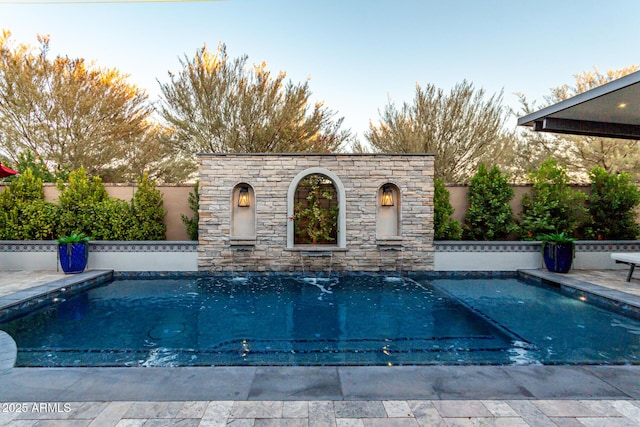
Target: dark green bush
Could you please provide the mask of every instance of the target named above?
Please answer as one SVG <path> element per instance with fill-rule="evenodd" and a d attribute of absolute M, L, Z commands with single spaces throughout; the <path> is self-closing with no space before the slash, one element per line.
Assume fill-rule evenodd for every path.
<path fill-rule="evenodd" d="M 19 239 L 28 240 L 52 240 L 56 238 L 58 226 L 58 210 L 56 205 L 50 202 L 43 200 L 35 200 L 20 206 L 20 215 L 22 226 L 22 235 Z"/>
<path fill-rule="evenodd" d="M 521 237 L 525 240 L 535 240 L 537 235 L 552 233 L 564 233 L 571 236 L 575 235 L 580 224 L 584 221 L 585 213 L 584 202 L 586 197 L 584 193 L 572 189 L 568 183 L 568 176 L 564 167 L 557 164 L 554 159 L 549 158 L 542 163 L 538 169 L 530 174 L 530 181 L 532 185 L 532 191 L 524 196 L 522 200 L 523 211 L 519 228 Z"/>
<path fill-rule="evenodd" d="M 7 240 L 38 240 L 54 238 L 58 224 L 58 214 L 55 204 L 45 201 L 42 180 L 35 177 L 32 170 L 28 169 L 12 180 L 10 185 L 0 195 L 0 239 Z"/>
<path fill-rule="evenodd" d="M 26 169 L 22 174 L 15 176 L 8 187 L 2 194 L 2 198 L 4 199 L 4 203 L 9 204 L 17 202 L 27 202 L 35 200 L 44 200 L 44 191 L 42 179 L 36 177 L 30 169 Z"/>
<path fill-rule="evenodd" d="M 506 178 L 495 165 L 489 172 L 484 164 L 481 164 L 476 175 L 471 180 L 467 198 L 469 206 L 465 216 L 463 231 L 464 238 L 468 240 L 497 240 L 504 239 L 514 230 L 514 222 L 513 213 L 509 204 L 514 195 L 514 191 Z"/>
<path fill-rule="evenodd" d="M 198 240 L 198 236 L 199 232 L 198 228 L 199 218 L 199 182 L 196 182 L 194 186 L 193 191 L 189 193 L 188 200 L 188 204 L 190 209 L 193 213 L 193 217 L 188 217 L 182 213 L 181 216 L 182 221 L 186 227 L 186 230 L 190 240 Z"/>
<path fill-rule="evenodd" d="M 82 232 L 90 236 L 95 239 L 92 233 L 95 219 L 95 207 L 105 200 L 109 198 L 103 183 L 99 177 L 94 177 L 90 179 L 83 168 L 70 173 L 68 183 L 63 183 L 60 179 L 56 185 L 60 191 L 58 204 L 60 217 L 59 216 L 60 226 L 57 233 L 60 235 L 65 235 Z"/>
<path fill-rule="evenodd" d="M 451 215 L 455 212 L 449 201 L 450 194 L 445 185 L 443 180 L 437 178 L 434 183 L 435 184 L 434 195 L 434 240 L 458 240 L 461 238 L 462 230 L 458 221 L 451 218 Z"/>
<path fill-rule="evenodd" d="M 58 183 L 61 192 L 59 197 L 60 215 L 60 234 L 68 234 L 72 232 L 83 232 L 88 235 L 94 240 L 164 240 L 166 232 L 162 195 L 155 187 L 146 174 L 138 180 L 138 184 L 134 197 L 130 203 L 109 197 L 104 185 L 99 177 L 89 178 L 83 169 L 70 173 L 68 184 Z"/>
<path fill-rule="evenodd" d="M 108 198 L 93 206 L 91 210 L 91 215 L 94 220 L 91 229 L 91 236 L 93 240 L 134 240 L 132 237 L 135 224 L 130 203 L 123 200 L 112 198 Z"/>
<path fill-rule="evenodd" d="M 587 200 L 588 220 L 584 227 L 584 237 L 591 239 L 617 240 L 636 239 L 640 234 L 640 225 L 636 222 L 637 214 L 636 210 L 640 204 L 640 191 L 628 174 L 624 173 L 617 175 L 609 173 L 602 168 L 598 167 L 590 171 L 589 175 L 591 180 L 591 193 Z"/>
<path fill-rule="evenodd" d="M 73 233 L 83 233 L 90 236 L 92 240 L 164 240 L 166 232 L 162 195 L 149 180 L 146 174 L 138 181 L 138 188 L 131 202 L 121 200 L 109 197 L 104 185 L 99 177 L 89 178 L 83 168 L 69 174 L 68 182 L 58 181 L 57 186 L 60 191 L 58 205 L 45 201 L 42 179 L 35 176 L 31 169 L 27 168 L 9 184 L 0 195 L 0 240 L 50 240 Z"/>
<path fill-rule="evenodd" d="M 132 233 L 133 240 L 164 240 L 166 233 L 166 226 L 164 223 L 164 219 L 166 212 L 163 208 L 163 200 L 161 192 L 157 190 L 155 184 L 149 180 L 147 173 L 138 179 L 136 192 L 132 201 L 132 207 L 134 226 Z"/>

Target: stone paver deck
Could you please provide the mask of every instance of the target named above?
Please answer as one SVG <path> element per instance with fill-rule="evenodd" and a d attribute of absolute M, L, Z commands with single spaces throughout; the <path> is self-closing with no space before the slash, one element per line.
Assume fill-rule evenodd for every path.
<path fill-rule="evenodd" d="M 634 295 L 640 297 L 640 271 L 633 276 L 630 282 L 626 282 L 626 277 L 628 272 L 628 268 L 623 270 L 575 270 L 568 273 L 567 276 L 574 279 L 590 283 Z"/>
<path fill-rule="evenodd" d="M 268 401 L 252 402 L 240 401 L 106 402 L 71 402 L 50 404 L 28 403 L 11 407 L 20 409 L 0 413 L 0 424 L 10 426 L 136 426 L 331 426 L 339 427 L 368 426 L 402 427 L 407 426 L 503 426 L 508 427 L 531 426 L 577 426 L 620 427 L 640 425 L 640 408 L 635 401 L 581 400 L 568 401 L 546 400 L 530 401 L 462 400 L 383 400 L 338 402 L 340 401 Z"/>
<path fill-rule="evenodd" d="M 17 426 L 174 426 L 399 426 L 640 426 L 640 366 L 426 366 L 422 367 L 233 367 L 207 368 L 13 368 L 0 370 L 0 425 Z M 9 296 L 65 277 L 55 272 L 0 272 L 0 296 Z M 570 279 L 610 287 L 618 292 L 624 292 L 640 283 L 635 277 L 630 284 L 617 284 L 619 272 L 585 272 L 571 272 Z M 13 291 L 2 294 L 2 289 L 9 281 Z"/>
<path fill-rule="evenodd" d="M 20 291 L 42 285 L 62 279 L 66 276 L 63 272 L 47 271 L 0 271 L 0 297 L 2 297 L 16 293 Z"/>

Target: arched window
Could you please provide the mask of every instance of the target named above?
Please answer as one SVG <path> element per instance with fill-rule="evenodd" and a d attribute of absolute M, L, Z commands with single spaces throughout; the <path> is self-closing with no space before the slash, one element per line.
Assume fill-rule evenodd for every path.
<path fill-rule="evenodd" d="M 346 244 L 345 229 L 346 220 L 345 213 L 345 192 L 344 187 L 338 177 L 327 169 L 321 168 L 310 168 L 298 174 L 289 185 L 288 199 L 287 247 L 292 248 L 297 245 L 317 244 L 344 248 Z"/>
<path fill-rule="evenodd" d="M 318 244 L 337 245 L 337 238 L 338 212 L 339 213 L 337 192 L 333 182 L 324 174 L 310 174 L 301 180 L 296 188 L 294 206 L 294 244 Z"/>

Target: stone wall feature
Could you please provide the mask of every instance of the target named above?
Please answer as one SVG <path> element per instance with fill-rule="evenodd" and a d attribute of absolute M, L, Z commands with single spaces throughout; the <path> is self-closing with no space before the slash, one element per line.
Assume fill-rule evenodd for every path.
<path fill-rule="evenodd" d="M 434 259 L 433 228 L 433 185 L 434 157 L 428 154 L 200 154 L 200 236 L 198 254 L 198 270 L 203 271 L 301 271 L 303 260 L 306 265 L 319 265 L 322 271 L 330 258 L 332 271 L 389 271 L 391 263 L 405 270 L 433 271 Z M 344 200 L 337 245 L 293 245 L 291 238 L 293 225 L 290 219 L 292 213 L 291 184 L 305 174 L 326 170 L 339 181 Z M 239 182 L 249 184 L 254 192 L 256 222 L 255 239 L 247 244 L 239 244 L 230 236 L 232 213 L 232 191 Z M 402 202 L 400 236 L 392 239 L 376 239 L 376 222 L 380 187 L 390 181 L 398 188 Z"/>

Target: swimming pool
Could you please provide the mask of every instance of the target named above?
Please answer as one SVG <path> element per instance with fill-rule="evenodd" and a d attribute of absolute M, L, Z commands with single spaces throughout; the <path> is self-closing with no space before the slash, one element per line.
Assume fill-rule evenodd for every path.
<path fill-rule="evenodd" d="M 245 277 L 226 275 L 164 279 L 121 279 L 95 288 L 21 318 L 0 325 L 18 344 L 18 366 L 139 366 L 364 365 L 497 364 L 640 364 L 640 322 L 561 295 L 552 289 L 527 284 L 514 278 L 447 279 L 403 278 L 369 274 L 348 274 L 322 279 L 282 274 L 250 274 Z"/>

